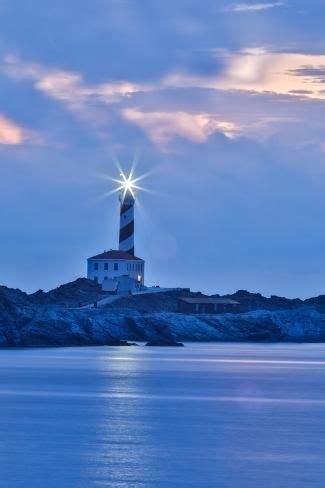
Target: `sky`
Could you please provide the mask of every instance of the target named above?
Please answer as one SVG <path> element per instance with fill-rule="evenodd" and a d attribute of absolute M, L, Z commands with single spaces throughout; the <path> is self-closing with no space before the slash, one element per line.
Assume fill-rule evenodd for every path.
<path fill-rule="evenodd" d="M 136 175 L 148 174 L 141 183 L 148 191 L 138 192 L 136 212 L 136 254 L 146 260 L 146 284 L 171 287 L 182 286 L 208 293 L 231 293 L 239 289 L 291 297 L 307 297 L 325 293 L 325 37 L 323 22 L 325 6 L 323 0 L 252 1 L 206 0 L 55 0 L 0 0 L 0 212 L 1 226 L 0 283 L 30 292 L 40 289 L 47 290 L 86 274 L 86 258 L 118 246 L 119 203 L 116 195 L 107 195 L 115 186 L 106 176 L 118 177 L 116 161 L 127 171 L 137 161 Z"/>

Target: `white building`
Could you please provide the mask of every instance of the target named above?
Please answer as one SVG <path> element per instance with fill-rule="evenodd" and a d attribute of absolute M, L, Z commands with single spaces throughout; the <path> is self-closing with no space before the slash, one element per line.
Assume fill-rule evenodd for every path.
<path fill-rule="evenodd" d="M 135 256 L 120 250 L 111 250 L 92 257 L 87 260 L 87 275 L 88 279 L 94 280 L 101 284 L 104 291 L 108 291 L 120 293 L 131 293 L 142 288 L 144 284 L 144 273 L 145 261 Z"/>

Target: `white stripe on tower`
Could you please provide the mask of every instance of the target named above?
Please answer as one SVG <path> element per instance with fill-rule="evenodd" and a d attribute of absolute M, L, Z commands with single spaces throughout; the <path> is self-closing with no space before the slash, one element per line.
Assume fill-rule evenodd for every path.
<path fill-rule="evenodd" d="M 123 199 L 123 194 L 120 195 L 120 200 L 121 204 L 120 209 L 120 222 L 119 245 L 119 250 L 126 252 L 134 256 L 134 206 L 135 200 L 132 194 L 128 191 Z"/>

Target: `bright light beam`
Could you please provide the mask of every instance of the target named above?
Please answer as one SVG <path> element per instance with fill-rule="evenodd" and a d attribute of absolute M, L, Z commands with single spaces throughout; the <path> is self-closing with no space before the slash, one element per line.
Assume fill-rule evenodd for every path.
<path fill-rule="evenodd" d="M 106 180 L 108 180 L 118 185 L 110 191 L 103 193 L 100 198 L 104 198 L 120 192 L 121 196 L 120 198 L 123 203 L 128 193 L 135 199 L 137 192 L 142 192 L 156 193 L 152 191 L 139 185 L 141 181 L 156 171 L 151 170 L 139 176 L 135 176 L 135 171 L 138 163 L 139 157 L 138 150 L 136 156 L 134 156 L 130 170 L 127 172 L 124 171 L 117 156 L 116 155 L 113 159 L 120 178 L 112 177 L 106 174 L 99 174 L 100 177 Z M 137 203 L 139 204 L 138 198 Z"/>
<path fill-rule="evenodd" d="M 135 200 L 135 195 L 136 191 L 141 191 L 146 190 L 143 188 L 136 184 L 148 175 L 142 175 L 134 179 L 134 167 L 132 167 L 127 177 L 123 170 L 120 170 L 121 179 L 117 179 L 111 178 L 111 180 L 115 181 L 119 186 L 117 191 L 122 191 L 122 202 L 129 192 Z"/>

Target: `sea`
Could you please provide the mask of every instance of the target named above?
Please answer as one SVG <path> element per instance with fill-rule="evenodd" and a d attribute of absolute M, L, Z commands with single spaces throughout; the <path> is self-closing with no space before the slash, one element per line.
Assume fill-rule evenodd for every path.
<path fill-rule="evenodd" d="M 0 487 L 57 488 L 109 487 L 116 488 L 142 487 L 181 488 L 296 488 L 325 487 L 325 344 L 186 343 L 184 348 L 134 347 L 91 347 L 0 350 Z"/>

